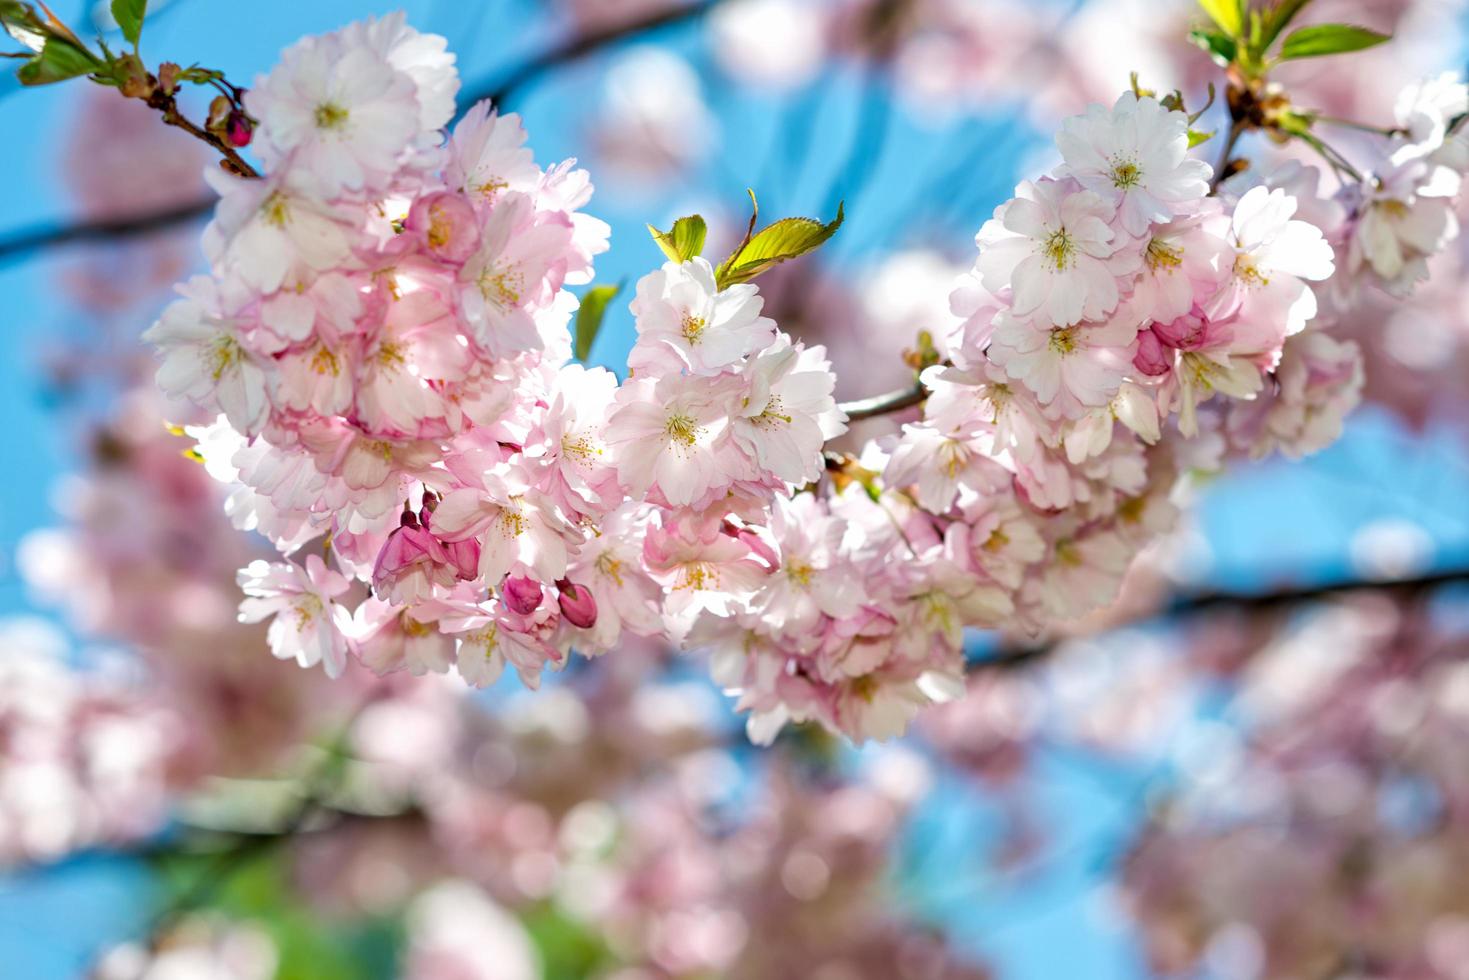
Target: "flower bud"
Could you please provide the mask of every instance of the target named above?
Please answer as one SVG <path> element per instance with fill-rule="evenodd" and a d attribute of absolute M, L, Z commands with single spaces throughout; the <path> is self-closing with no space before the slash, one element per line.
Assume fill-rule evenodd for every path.
<path fill-rule="evenodd" d="M 505 605 L 518 615 L 529 615 L 539 607 L 543 597 L 540 583 L 525 576 L 514 576 L 506 579 L 503 590 Z"/>
<path fill-rule="evenodd" d="M 173 95 L 177 88 L 177 77 L 181 67 L 177 63 L 164 62 L 159 66 L 158 75 L 158 88 L 166 95 Z"/>
<path fill-rule="evenodd" d="M 1167 374 L 1171 369 L 1173 361 L 1173 351 L 1162 344 L 1152 329 L 1141 331 L 1138 338 L 1138 346 L 1133 363 L 1138 370 L 1147 376 L 1155 377 Z"/>
<path fill-rule="evenodd" d="M 414 234 L 427 252 L 442 260 L 456 263 L 466 261 L 480 246 L 480 234 L 477 217 L 471 203 L 461 195 L 450 191 L 438 191 L 424 196 L 415 201 L 404 223 L 404 229 Z"/>
<path fill-rule="evenodd" d="M 597 608 L 595 600 L 587 588 L 564 579 L 557 582 L 559 592 L 558 603 L 563 617 L 574 626 L 585 629 L 591 628 L 595 624 L 597 617 Z"/>
<path fill-rule="evenodd" d="M 225 138 L 233 146 L 237 148 L 243 147 L 249 144 L 253 136 L 253 123 L 247 114 L 238 109 L 233 109 L 228 115 L 225 126 Z"/>

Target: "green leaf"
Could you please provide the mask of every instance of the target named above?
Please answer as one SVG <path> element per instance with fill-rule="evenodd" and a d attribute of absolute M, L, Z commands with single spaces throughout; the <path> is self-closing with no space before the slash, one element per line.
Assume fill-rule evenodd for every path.
<path fill-rule="evenodd" d="M 53 36 L 47 38 L 40 53 L 18 69 L 17 76 L 22 84 L 30 86 L 49 84 L 94 72 L 103 67 L 101 62 L 89 52 L 61 38 Z"/>
<path fill-rule="evenodd" d="M 1237 39 L 1241 36 L 1243 27 L 1243 13 L 1241 0 L 1198 0 L 1199 5 L 1212 20 L 1232 39 Z"/>
<path fill-rule="evenodd" d="M 1192 129 L 1188 129 L 1188 146 L 1190 149 L 1202 144 L 1216 135 L 1216 131 L 1203 131 Z"/>
<path fill-rule="evenodd" d="M 700 255 L 705 241 L 707 230 L 705 221 L 699 214 L 680 218 L 675 222 L 671 231 L 663 232 L 651 225 L 647 226 L 655 241 L 670 260 L 682 263 Z"/>
<path fill-rule="evenodd" d="M 750 236 L 716 271 L 716 282 L 720 290 L 731 285 L 750 281 L 779 263 L 795 258 L 813 251 L 831 238 L 844 221 L 844 204 L 839 204 L 837 215 L 831 222 L 825 223 L 809 218 L 789 218 L 778 221 Z"/>
<path fill-rule="evenodd" d="M 111 13 L 126 40 L 136 47 L 138 43 L 147 7 L 147 0 L 111 0 Z"/>
<path fill-rule="evenodd" d="M 1189 32 L 1189 40 L 1198 47 L 1209 53 L 1214 61 L 1223 68 L 1234 62 L 1238 50 L 1237 41 L 1217 31 L 1199 30 L 1195 29 Z"/>
<path fill-rule="evenodd" d="M 1266 15 L 1258 45 L 1259 52 L 1263 54 L 1289 24 L 1312 0 L 1280 0 Z"/>
<path fill-rule="evenodd" d="M 582 296 L 575 323 L 575 336 L 574 353 L 577 358 L 584 362 L 588 359 L 593 344 L 599 332 L 608 307 L 625 286 L 625 280 L 616 284 L 605 284 L 593 286 Z"/>
<path fill-rule="evenodd" d="M 1389 36 L 1359 26 L 1340 24 L 1328 24 L 1303 27 L 1286 36 L 1281 49 L 1281 59 L 1286 60 L 1322 56 L 1361 50 L 1372 47 L 1390 40 Z"/>

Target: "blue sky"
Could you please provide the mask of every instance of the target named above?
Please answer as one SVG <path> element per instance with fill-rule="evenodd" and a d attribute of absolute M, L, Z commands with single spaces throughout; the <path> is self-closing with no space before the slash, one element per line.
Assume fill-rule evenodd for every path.
<path fill-rule="evenodd" d="M 909 856 L 897 880 L 916 911 L 950 923 L 961 945 L 980 951 L 1013 980 L 1051 980 L 1060 976 L 1123 980 L 1144 976 L 1134 944 L 1100 915 L 1096 891 L 1132 828 L 1151 772 L 1058 753 L 1040 757 L 1040 810 L 1052 825 L 1060 856 L 1018 891 L 983 882 L 955 885 L 953 871 L 993 838 L 992 816 L 972 785 L 944 782 L 918 816 Z M 1196 517 L 1208 547 L 1195 556 L 1194 570 L 1205 583 L 1233 589 L 1266 588 L 1273 582 L 1339 578 L 1351 573 L 1350 540 L 1359 530 L 1381 520 L 1411 521 L 1434 542 L 1436 563 L 1456 567 L 1469 559 L 1469 476 L 1461 433 L 1434 431 L 1415 438 L 1381 415 L 1361 413 L 1340 445 L 1302 464 L 1267 463 L 1238 472 L 1206 489 Z M 920 230 L 938 229 L 960 248 L 1020 175 L 1020 162 L 1042 142 L 1022 121 L 1005 115 L 970 121 L 958 135 L 938 137 L 898 113 L 864 190 L 849 201 L 850 220 L 830 248 L 830 256 L 852 270 Z M 147 56 L 213 66 L 247 82 L 296 37 L 402 7 L 415 27 L 447 34 L 467 81 L 491 79 L 545 41 L 544 29 L 527 29 L 530 0 L 492 0 L 482 5 L 423 1 L 384 7 L 336 0 L 231 4 L 175 0 L 146 29 Z M 43 397 L 36 368 L 36 346 L 69 315 L 50 260 L 41 257 L 0 266 L 0 337 L 0 417 L 5 418 L 3 459 L 14 478 L 0 485 L 0 614 L 35 613 L 13 569 L 14 547 L 26 531 L 56 522 L 48 494 L 56 479 L 75 465 L 60 419 Z M 0 879 L 0 959 L 7 975 L 43 980 L 73 976 L 100 942 L 134 928 L 147 878 L 127 862 L 89 856 L 48 872 Z M 723 149 L 697 180 L 655 201 L 598 200 L 590 210 L 614 224 L 613 251 L 599 263 L 599 281 L 638 276 L 659 259 L 643 228 L 694 209 L 742 214 L 744 182 L 762 182 L 766 149 L 778 135 L 779 96 L 721 96 L 716 76 L 705 79 L 726 132 Z M 79 85 L 32 91 L 0 90 L 1 237 L 7 231 L 67 215 L 56 157 Z M 800 182 L 765 179 L 757 189 L 767 214 L 824 214 L 842 188 L 832 147 L 844 147 L 869 96 L 864 79 L 845 71 L 829 83 L 811 133 L 815 164 Z M 579 154 L 583 123 L 603 64 L 594 60 L 521 94 L 514 107 L 524 113 L 541 163 Z M 950 169 L 957 153 L 985 149 L 963 181 L 961 228 L 938 219 L 953 201 L 947 188 L 914 196 L 912 174 Z M 594 359 L 615 366 L 630 345 L 631 321 L 619 309 L 594 351 Z M 682 28 L 656 38 L 697 59 L 702 40 Z"/>

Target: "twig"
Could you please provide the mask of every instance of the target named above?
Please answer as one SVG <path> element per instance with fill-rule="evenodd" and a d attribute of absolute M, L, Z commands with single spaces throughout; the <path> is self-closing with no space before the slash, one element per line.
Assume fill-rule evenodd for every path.
<path fill-rule="evenodd" d="M 928 395 L 927 389 L 920 383 L 916 383 L 911 387 L 849 402 L 839 403 L 837 407 L 848 416 L 849 421 L 857 421 L 907 409 L 921 404 Z"/>
<path fill-rule="evenodd" d="M 1239 139 L 1244 131 L 1244 125 L 1238 121 L 1233 121 L 1224 140 L 1218 162 L 1215 167 L 1210 187 L 1210 195 L 1216 194 L 1220 185 L 1225 178 L 1230 175 L 1228 171 L 1231 156 Z"/>
<path fill-rule="evenodd" d="M 699 0 L 699 2 L 675 6 L 632 20 L 591 31 L 572 37 L 531 58 L 510 72 L 492 88 L 482 89 L 463 101 L 468 105 L 487 98 L 497 105 L 503 104 L 520 89 L 552 70 L 566 64 L 577 61 L 612 44 L 662 28 L 698 19 L 720 4 L 723 0 Z"/>
<path fill-rule="evenodd" d="M 1408 578 L 1384 581 L 1348 580 L 1261 593 L 1209 592 L 1180 597 L 1158 612 L 1140 617 L 1128 625 L 1171 617 L 1188 617 L 1219 610 L 1263 612 L 1300 605 L 1359 591 L 1371 591 L 1410 595 L 1450 585 L 1469 582 L 1469 568 L 1457 568 Z M 1009 669 L 1022 667 L 1043 659 L 1069 638 L 1060 637 L 1050 640 L 1000 650 L 995 656 L 972 660 L 966 664 L 966 670 L 974 672 L 992 669 Z"/>

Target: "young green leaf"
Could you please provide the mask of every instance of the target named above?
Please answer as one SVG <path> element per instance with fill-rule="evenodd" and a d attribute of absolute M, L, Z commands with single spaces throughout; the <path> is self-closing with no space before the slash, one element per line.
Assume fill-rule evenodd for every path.
<path fill-rule="evenodd" d="M 1265 16 L 1262 31 L 1258 46 L 1261 54 L 1267 50 L 1284 29 L 1312 0 L 1280 0 Z"/>
<path fill-rule="evenodd" d="M 18 69 L 17 77 L 22 84 L 30 86 L 49 84 L 94 72 L 103 67 L 101 62 L 89 52 L 61 38 L 53 36 L 47 38 L 41 51 Z"/>
<path fill-rule="evenodd" d="M 1211 19 L 1233 40 L 1241 37 L 1244 24 L 1242 5 L 1242 0 L 1198 0 L 1200 6 Z"/>
<path fill-rule="evenodd" d="M 810 218 L 789 218 L 778 221 L 754 234 L 716 270 L 716 282 L 720 290 L 730 285 L 750 281 L 777 264 L 813 251 L 830 239 L 844 221 L 844 204 L 839 204 L 837 215 L 830 223 L 824 223 Z"/>
<path fill-rule="evenodd" d="M 1196 29 L 1189 32 L 1189 40 L 1198 47 L 1209 53 L 1214 61 L 1222 67 L 1227 67 L 1235 60 L 1238 49 L 1236 41 L 1220 32 Z"/>
<path fill-rule="evenodd" d="M 651 225 L 647 226 L 655 241 L 670 260 L 677 262 L 686 262 L 701 254 L 707 231 L 705 220 L 698 214 L 677 219 L 671 231 L 663 232 Z"/>
<path fill-rule="evenodd" d="M 138 44 L 147 6 L 147 0 L 111 0 L 111 12 L 125 39 L 136 48 Z"/>
<path fill-rule="evenodd" d="M 1216 133 L 1216 131 L 1201 131 L 1190 128 L 1188 131 L 1188 146 L 1190 149 L 1202 144 L 1212 138 Z"/>
<path fill-rule="evenodd" d="M 1390 36 L 1362 27 L 1343 24 L 1327 24 L 1303 27 L 1287 35 L 1282 45 L 1280 57 L 1284 60 L 1291 60 L 1357 51 L 1372 47 L 1390 40 Z"/>
<path fill-rule="evenodd" d="M 586 361 L 603 322 L 608 307 L 625 286 L 625 280 L 616 284 L 604 284 L 593 286 L 582 296 L 575 323 L 575 333 L 574 354 L 580 361 Z"/>

